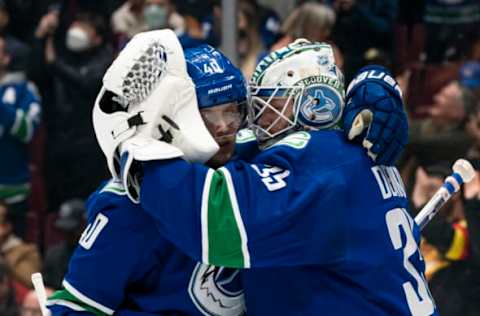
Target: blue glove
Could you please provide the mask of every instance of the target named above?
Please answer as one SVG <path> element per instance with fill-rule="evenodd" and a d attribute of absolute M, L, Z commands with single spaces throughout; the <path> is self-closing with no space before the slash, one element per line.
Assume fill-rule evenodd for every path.
<path fill-rule="evenodd" d="M 361 142 L 368 151 L 368 155 L 378 164 L 385 165 L 394 165 L 405 146 L 408 140 L 408 119 L 404 109 L 401 91 L 396 81 L 385 68 L 377 65 L 371 65 L 361 69 L 358 74 L 351 82 L 347 91 L 344 118 L 344 130 L 349 140 Z"/>

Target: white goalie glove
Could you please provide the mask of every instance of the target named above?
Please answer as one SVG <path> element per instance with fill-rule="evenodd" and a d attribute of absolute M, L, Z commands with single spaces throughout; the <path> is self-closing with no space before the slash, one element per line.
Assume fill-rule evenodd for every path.
<path fill-rule="evenodd" d="M 182 157 L 188 161 L 204 162 L 211 158 L 218 150 L 218 145 L 208 131 L 199 113 L 194 85 L 187 72 L 184 54 L 176 35 L 170 30 L 161 30 L 137 34 L 126 46 L 108 69 L 103 79 L 103 86 L 97 98 L 93 112 L 93 123 L 98 142 L 106 158 L 109 169 L 113 177 L 122 180 L 131 200 L 138 203 L 139 191 L 138 175 L 139 171 L 135 169 L 135 160 L 142 161 Z"/>

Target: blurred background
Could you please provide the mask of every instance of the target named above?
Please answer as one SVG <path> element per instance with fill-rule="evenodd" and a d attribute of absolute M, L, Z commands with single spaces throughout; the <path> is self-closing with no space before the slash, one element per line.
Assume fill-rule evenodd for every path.
<path fill-rule="evenodd" d="M 222 49 L 242 71 L 249 80 L 257 62 L 270 51 L 283 46 L 301 37 L 314 41 L 326 41 L 334 47 L 336 58 L 348 82 L 360 67 L 372 63 L 381 64 L 391 69 L 401 86 L 410 120 L 410 142 L 398 165 L 411 199 L 411 211 L 414 216 L 441 185 L 455 158 L 466 157 L 480 170 L 480 2 L 476 0 L 335 0 L 313 1 L 287 0 L 202 0 L 0 0 L 0 316 L 41 315 L 38 305 L 31 291 L 30 274 L 42 270 L 48 288 L 58 289 L 74 248 L 85 224 L 85 200 L 108 175 L 102 154 L 97 145 L 91 121 L 91 111 L 106 68 L 132 36 L 143 31 L 165 28 L 174 29 L 184 49 L 206 43 Z M 480 181 L 478 177 L 452 200 L 423 232 L 422 250 L 425 256 L 431 291 L 442 315 L 480 315 Z"/>

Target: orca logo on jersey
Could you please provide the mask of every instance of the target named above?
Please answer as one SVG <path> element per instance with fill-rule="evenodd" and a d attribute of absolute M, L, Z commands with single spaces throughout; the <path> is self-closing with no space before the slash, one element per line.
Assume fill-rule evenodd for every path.
<path fill-rule="evenodd" d="M 193 272 L 190 280 L 188 292 L 195 306 L 205 315 L 214 315 L 237 316 L 244 315 L 246 311 L 244 299 L 243 289 L 240 283 L 239 276 L 239 271 L 235 269 L 231 269 L 198 263 Z"/>

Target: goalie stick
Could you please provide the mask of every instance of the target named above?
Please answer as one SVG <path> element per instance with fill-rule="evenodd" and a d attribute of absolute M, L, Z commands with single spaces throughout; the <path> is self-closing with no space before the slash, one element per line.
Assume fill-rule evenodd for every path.
<path fill-rule="evenodd" d="M 470 182 L 475 177 L 475 171 L 469 161 L 462 159 L 458 159 L 454 164 L 452 168 L 454 172 L 446 178 L 442 186 L 415 217 L 415 221 L 422 230 L 438 212 L 441 208 L 455 193 L 459 191 L 462 184 Z"/>
<path fill-rule="evenodd" d="M 51 314 L 49 310 L 47 309 L 46 305 L 47 297 L 44 284 L 43 282 L 43 278 L 41 273 L 37 272 L 38 273 L 33 273 L 31 276 L 32 283 L 38 299 L 42 314 L 42 316 L 50 316 Z"/>

